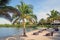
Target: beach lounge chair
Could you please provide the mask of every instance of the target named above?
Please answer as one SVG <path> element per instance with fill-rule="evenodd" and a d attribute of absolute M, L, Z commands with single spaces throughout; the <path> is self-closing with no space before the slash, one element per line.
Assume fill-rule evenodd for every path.
<path fill-rule="evenodd" d="M 52 32 L 48 33 L 45 35 L 43 36 L 53 36 L 53 32 L 54 34 L 53 30 Z"/>
<path fill-rule="evenodd" d="M 40 33 L 48 29 L 41 29 L 43 30 L 39 30 L 38 33 Z"/>
<path fill-rule="evenodd" d="M 47 35 L 43 35 L 46 36 L 50 36 L 50 33 L 45 34 Z"/>
<path fill-rule="evenodd" d="M 39 33 L 38 32 L 34 32 L 33 35 L 38 35 Z"/>
<path fill-rule="evenodd" d="M 42 29 L 42 31 L 48 30 L 46 29 Z"/>
<path fill-rule="evenodd" d="M 42 32 L 48 29 L 43 29 L 38 31 L 33 33 L 33 35 L 37 35 Z"/>
<path fill-rule="evenodd" d="M 43 31 L 39 30 L 38 33 L 41 33 Z"/>

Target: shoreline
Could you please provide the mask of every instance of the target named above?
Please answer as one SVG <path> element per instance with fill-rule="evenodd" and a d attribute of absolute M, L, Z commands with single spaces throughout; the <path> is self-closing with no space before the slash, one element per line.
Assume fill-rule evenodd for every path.
<path fill-rule="evenodd" d="M 46 35 L 45 34 L 50 32 L 46 31 L 42 31 L 44 32 L 37 34 L 39 35 L 33 35 L 33 33 L 38 31 L 40 30 L 35 30 L 27 33 L 27 37 L 20 37 L 23 38 L 25 40 L 41 40 L 39 39 L 44 40 L 52 40 L 47 37 L 42 35 Z"/>
<path fill-rule="evenodd" d="M 42 35 L 38 34 L 40 35 L 32 35 L 33 33 L 38 31 L 40 30 L 34 30 L 26 33 L 27 35 L 27 37 L 22 37 L 19 35 L 14 35 L 2 38 L 0 38 L 0 40 L 6 40 L 10 38 L 16 39 L 14 38 L 21 39 L 28 40 L 33 39 L 34 40 L 35 39 L 36 40 L 38 36 L 39 39 L 40 36 L 44 37 Z"/>
<path fill-rule="evenodd" d="M 20 35 L 13 35 L 8 37 L 2 38 L 0 38 L 0 40 L 6 40 L 11 39 L 22 40 L 54 40 L 52 39 L 56 37 L 52 36 L 54 37 L 50 36 L 43 36 L 47 33 L 49 33 L 49 31 L 42 31 L 44 32 L 37 34 L 39 35 L 32 35 L 33 33 L 38 31 L 40 30 L 34 30 L 26 33 L 27 35 L 27 37 L 23 37 Z M 58 33 L 53 34 L 56 35 Z M 58 39 L 58 38 L 57 37 L 57 39 Z M 60 39 L 59 38 L 59 40 L 60 40 Z"/>

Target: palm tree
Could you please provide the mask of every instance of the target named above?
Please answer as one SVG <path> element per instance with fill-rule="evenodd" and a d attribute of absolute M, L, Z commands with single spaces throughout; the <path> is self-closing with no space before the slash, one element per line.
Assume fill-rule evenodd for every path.
<path fill-rule="evenodd" d="M 27 36 L 26 33 L 26 28 L 25 30 L 26 22 L 27 20 L 33 23 L 34 23 L 35 19 L 36 21 L 37 19 L 36 15 L 33 14 L 33 10 L 32 5 L 28 5 L 21 1 L 21 5 L 17 5 L 18 10 L 21 12 L 20 16 L 18 17 L 13 16 L 15 17 L 13 18 L 16 18 L 14 22 L 13 23 L 13 24 L 17 22 L 18 20 L 22 20 L 23 26 L 23 36 Z"/>
<path fill-rule="evenodd" d="M 0 8 L 2 6 L 6 6 L 11 0 L 0 0 Z"/>
<path fill-rule="evenodd" d="M 16 16 L 21 14 L 20 13 L 16 8 L 15 8 L 11 6 L 7 6 L 7 4 L 10 3 L 8 2 L 12 0 L 0 0 L 0 17 L 3 17 L 9 19 L 11 22 L 12 20 L 12 16 L 11 18 L 10 13 L 13 13 L 15 15 L 16 13 Z"/>
<path fill-rule="evenodd" d="M 47 18 L 47 22 L 54 23 L 54 20 L 60 20 L 59 16 L 60 18 L 60 13 L 58 11 L 53 10 L 52 9 L 51 14 L 52 15 L 46 14 L 50 16 Z"/>
<path fill-rule="evenodd" d="M 12 12 L 14 16 L 15 14 L 16 16 L 20 15 L 20 13 L 16 8 L 9 6 L 3 6 L 5 7 L 1 7 L 0 10 L 0 18 L 1 16 L 10 20 L 11 21 L 12 21 L 12 17 L 10 15 Z"/>
<path fill-rule="evenodd" d="M 57 18 L 60 13 L 57 11 L 53 10 L 52 9 L 51 14 L 46 14 L 50 17 L 47 18 L 48 21 L 52 22 L 57 19 L 56 16 Z"/>

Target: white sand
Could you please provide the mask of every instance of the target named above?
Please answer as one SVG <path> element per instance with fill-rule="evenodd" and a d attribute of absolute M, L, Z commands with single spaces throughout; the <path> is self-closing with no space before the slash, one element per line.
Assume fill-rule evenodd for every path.
<path fill-rule="evenodd" d="M 46 36 L 42 36 L 45 35 L 46 33 L 50 33 L 48 31 L 44 31 L 41 33 L 38 34 L 40 35 L 32 35 L 33 33 L 39 31 L 37 30 L 33 30 L 35 31 L 28 32 L 27 35 L 29 37 L 21 37 L 25 40 L 53 40 L 49 38 Z"/>
<path fill-rule="evenodd" d="M 27 37 L 22 37 L 17 35 L 15 36 L 6 38 L 6 40 L 9 39 L 22 40 L 60 40 L 60 37 L 56 37 L 56 35 L 60 35 L 60 33 L 56 32 L 55 34 L 54 32 L 54 36 L 43 36 L 47 33 L 49 33 L 49 31 L 44 31 L 38 34 L 39 35 L 34 35 L 32 34 L 39 31 L 40 30 L 35 30 L 33 31 L 25 33 L 27 34 Z"/>

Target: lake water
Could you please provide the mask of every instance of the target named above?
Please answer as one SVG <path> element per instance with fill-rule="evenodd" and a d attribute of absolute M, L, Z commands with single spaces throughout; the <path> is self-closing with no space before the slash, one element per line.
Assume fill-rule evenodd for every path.
<path fill-rule="evenodd" d="M 18 34 L 22 34 L 23 32 L 23 28 L 18 28 L 20 29 L 16 28 L 2 28 L 4 27 L 0 28 L 0 37 L 12 36 L 13 35 Z M 31 31 L 33 29 L 26 29 L 27 32 Z"/>

